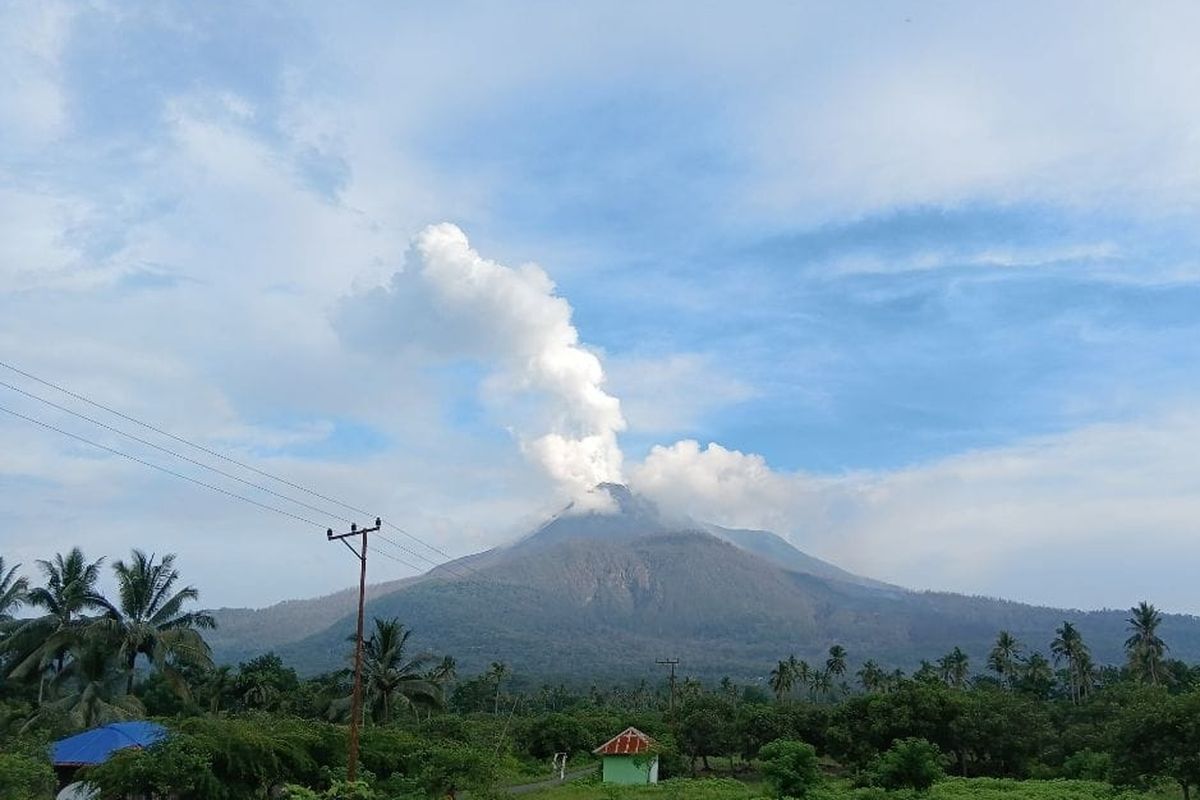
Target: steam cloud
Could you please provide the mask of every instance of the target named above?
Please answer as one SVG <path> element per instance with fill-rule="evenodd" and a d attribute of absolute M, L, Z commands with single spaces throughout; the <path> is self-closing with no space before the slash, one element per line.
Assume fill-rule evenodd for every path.
<path fill-rule="evenodd" d="M 426 228 L 416 237 L 405 272 L 396 275 L 393 282 L 416 281 L 422 291 L 407 296 L 416 302 L 429 301 L 426 308 L 408 308 L 419 325 L 419 315 L 437 316 L 438 346 L 495 363 L 499 369 L 491 382 L 494 387 L 517 392 L 533 393 L 549 401 L 549 414 L 539 414 L 550 430 L 532 438 L 521 435 L 521 449 L 579 502 L 596 498 L 589 493 L 598 483 L 622 481 L 622 455 L 616 436 L 626 425 L 618 399 L 603 391 L 604 371 L 598 356 L 581 346 L 569 303 L 555 294 L 555 285 L 543 269 L 531 263 L 514 269 L 486 259 L 472 249 L 465 233 L 453 224 L 444 223 Z"/>

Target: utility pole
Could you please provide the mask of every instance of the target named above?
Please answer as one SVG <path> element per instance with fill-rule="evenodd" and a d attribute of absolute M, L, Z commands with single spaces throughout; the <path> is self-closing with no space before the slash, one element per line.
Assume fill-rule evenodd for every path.
<path fill-rule="evenodd" d="M 360 563 L 360 574 L 354 666 L 347 777 L 350 782 L 356 781 L 359 749 L 359 730 L 362 713 L 362 668 L 365 594 L 367 563 L 367 534 L 381 530 L 381 519 L 376 517 L 374 527 L 359 529 L 355 523 L 351 523 L 350 532 L 335 535 L 331 527 L 327 532 L 327 541 L 340 541 L 355 554 Z M 360 549 L 356 550 L 346 539 L 361 535 Z"/>
<path fill-rule="evenodd" d="M 669 715 L 673 720 L 675 707 L 676 667 L 680 662 L 678 658 L 657 659 L 655 664 L 669 666 L 670 671 L 669 682 L 670 691 L 669 702 Z"/>

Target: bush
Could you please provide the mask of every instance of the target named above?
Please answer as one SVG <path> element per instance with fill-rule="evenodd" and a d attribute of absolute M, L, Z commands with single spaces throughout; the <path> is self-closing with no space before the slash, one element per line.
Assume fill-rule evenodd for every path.
<path fill-rule="evenodd" d="M 762 747 L 759 753 L 764 775 L 772 787 L 777 797 L 805 798 L 813 788 L 822 783 L 816 752 L 812 746 L 802 742 L 791 740 L 775 740 Z"/>
<path fill-rule="evenodd" d="M 304 787 L 289 784 L 284 787 L 282 795 L 285 800 L 376 800 L 377 795 L 364 781 L 335 781 L 325 792 L 318 792 Z"/>
<path fill-rule="evenodd" d="M 1062 774 L 1065 778 L 1097 781 L 1109 781 L 1112 765 L 1112 760 L 1109 754 L 1085 749 L 1075 753 L 1065 759 L 1062 768 Z"/>
<path fill-rule="evenodd" d="M 20 753 L 0 753 L 0 796 L 6 800 L 37 800 L 52 796 L 56 783 L 54 771 L 46 759 Z"/>
<path fill-rule="evenodd" d="M 550 760 L 557 752 L 565 752 L 572 756 L 588 752 L 595 746 L 581 722 L 570 715 L 557 713 L 531 719 L 521 726 L 518 735 L 524 750 L 533 757 L 540 760 Z"/>
<path fill-rule="evenodd" d="M 908 738 L 896 741 L 889 750 L 879 756 L 872 764 L 870 770 L 870 781 L 872 785 L 892 791 L 900 789 L 912 789 L 918 791 L 926 791 L 937 781 L 944 777 L 941 752 L 937 746 L 922 738 Z"/>
<path fill-rule="evenodd" d="M 98 790 L 100 798 L 118 800 L 131 796 L 184 797 L 190 800 L 217 800 L 225 796 L 223 788 L 212 773 L 208 755 L 191 737 L 172 735 L 165 740 L 144 750 L 130 749 L 116 753 L 108 761 L 87 769 L 82 776 Z"/>

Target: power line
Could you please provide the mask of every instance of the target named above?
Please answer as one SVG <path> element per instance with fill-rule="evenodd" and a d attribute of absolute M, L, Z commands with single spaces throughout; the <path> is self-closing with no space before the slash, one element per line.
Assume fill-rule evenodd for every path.
<path fill-rule="evenodd" d="M 0 405 L 0 411 L 78 441 L 119 456 L 172 476 L 256 506 L 262 509 L 274 512 L 322 529 L 327 528 L 323 524 L 283 509 L 247 497 L 146 460 L 139 457 L 108 446 Z"/>
<path fill-rule="evenodd" d="M 345 509 L 369 516 L 369 512 L 282 477 L 258 468 L 132 416 L 52 381 L 48 380 L 1 360 L 0 366 L 55 390 L 187 446 Z M 305 508 L 350 523 L 347 518 L 296 499 L 156 444 L 7 383 L 0 382 L 5 387 L 123 436 L 193 464 Z M 454 561 L 455 557 L 389 521 L 388 525 L 404 536 L 436 553 L 449 561 Z M 398 547 L 435 567 L 446 565 L 389 540 Z M 460 568 L 478 574 L 475 570 L 467 565 L 455 565 L 446 569 L 461 578 L 454 570 Z"/>
<path fill-rule="evenodd" d="M 115 415 L 125 420 L 237 466 L 286 485 L 356 513 L 369 516 L 369 512 L 320 493 L 314 490 L 265 471 L 165 430 L 160 427 L 136 418 L 72 390 L 28 372 L 4 361 L 0 361 L 0 366 L 34 381 L 63 393 L 71 397 Z"/>
<path fill-rule="evenodd" d="M 348 523 L 353 521 L 340 515 L 296 499 L 202 462 L 100 421 L 3 381 L 0 381 L 0 386 L 11 390 L 122 436 L 192 464 L 276 497 L 283 499 L 310 510 Z"/>
<path fill-rule="evenodd" d="M 146 460 L 126 452 L 108 446 L 0 405 L 0 411 L 38 426 L 91 446 L 122 457 L 158 471 L 255 506 L 261 509 L 274 512 L 319 528 L 327 528 L 320 523 L 278 507 L 255 500 Z M 427 570 L 380 549 L 379 554 L 411 569 L 419 574 L 427 574 Z M 440 576 L 429 576 L 437 579 L 446 580 Z"/>
<path fill-rule="evenodd" d="M 307 509 L 351 524 L 352 520 L 341 515 L 302 501 L 198 460 L 103 422 L 4 381 L 0 381 L 0 386 L 42 403 L 63 412 L 144 445 L 194 465 Z M 443 564 L 379 534 L 381 538 L 414 557 L 426 561 L 435 568 Z M 397 527 L 393 526 L 415 541 L 422 541 Z M 463 578 L 453 568 L 447 567 L 456 577 Z M 413 569 L 424 572 L 422 568 L 409 565 Z M 404 563 L 408 563 L 397 559 L 393 559 Z"/>

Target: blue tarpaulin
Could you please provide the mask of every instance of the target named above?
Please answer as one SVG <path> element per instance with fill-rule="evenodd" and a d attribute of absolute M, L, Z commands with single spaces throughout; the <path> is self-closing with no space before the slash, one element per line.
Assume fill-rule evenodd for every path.
<path fill-rule="evenodd" d="M 146 721 L 135 721 L 110 724 L 92 729 L 56 742 L 51 748 L 51 761 L 56 766 L 82 766 L 103 763 L 116 751 L 132 747 L 145 748 L 167 736 L 167 730 L 159 724 Z"/>

